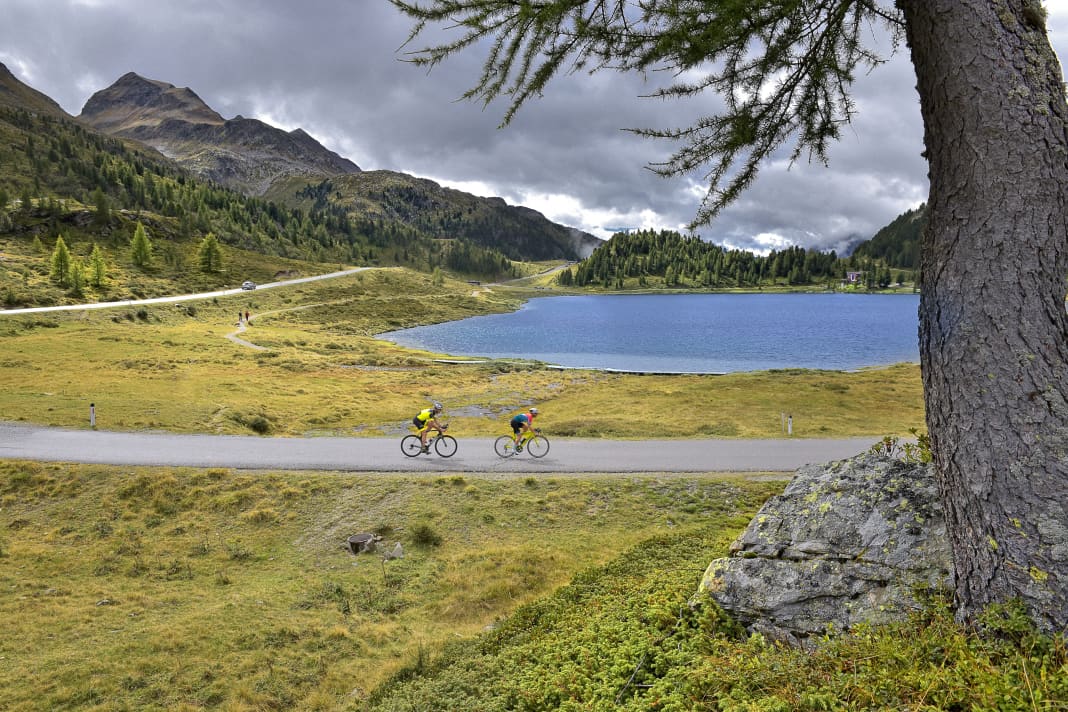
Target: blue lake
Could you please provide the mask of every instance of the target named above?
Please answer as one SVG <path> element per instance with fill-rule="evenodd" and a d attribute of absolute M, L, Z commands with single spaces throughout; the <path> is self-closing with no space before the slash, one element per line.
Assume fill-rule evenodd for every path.
<path fill-rule="evenodd" d="M 401 345 L 459 356 L 530 359 L 568 367 L 647 372 L 718 373 L 790 368 L 845 370 L 904 362 L 918 363 L 918 295 L 794 294 L 690 294 L 682 295 L 600 295 L 533 298 L 516 312 L 475 317 L 457 321 L 390 332 L 379 337 Z"/>

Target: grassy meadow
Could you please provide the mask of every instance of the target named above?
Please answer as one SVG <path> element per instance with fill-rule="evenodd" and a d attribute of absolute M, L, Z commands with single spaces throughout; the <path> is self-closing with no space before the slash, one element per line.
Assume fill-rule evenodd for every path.
<path fill-rule="evenodd" d="M 983 638 L 958 629 L 944 600 L 934 593 L 929 610 L 904 624 L 828 638 L 815 653 L 789 650 L 745 634 L 710 605 L 689 606 L 704 567 L 721 555 L 765 500 L 784 487 L 784 473 L 522 477 L 284 472 L 178 468 L 129 468 L 0 460 L 0 710 L 358 710 L 362 711 L 651 710 L 730 712 L 816 710 L 1068 710 L 1068 657 L 1063 644 L 1036 636 L 1017 610 L 992 611 Z M 924 424 L 919 368 L 910 364 L 850 373 L 797 370 L 715 376 L 645 376 L 557 370 L 532 362 L 440 363 L 440 355 L 404 349 L 373 338 L 382 331 L 516 308 L 524 298 L 550 293 L 540 265 L 525 284 L 488 287 L 395 268 L 371 270 L 344 278 L 200 301 L 20 316 L 0 314 L 0 420 L 84 428 L 93 402 L 100 428 L 284 436 L 396 436 L 422 404 L 441 399 L 458 437 L 503 432 L 506 416 L 522 405 L 538 404 L 549 435 L 616 438 L 779 437 L 782 412 L 793 415 L 795 437 L 905 435 Z M 379 553 L 354 555 L 343 546 L 348 536 L 369 530 L 384 538 Z M 238 312 L 249 310 L 253 323 L 238 336 L 259 349 L 234 341 Z M 404 558 L 385 558 L 399 543 Z"/>
<path fill-rule="evenodd" d="M 552 710 L 801 711 L 841 710 L 1059 710 L 1068 705 L 1068 654 L 1063 643 L 1037 636 L 1017 610 L 991 611 L 982 638 L 959 630 L 944 598 L 933 594 L 929 609 L 904 623 L 827 638 L 814 653 L 787 649 L 744 633 L 711 605 L 690 606 L 700 575 L 710 561 L 726 554 L 730 543 L 767 497 L 782 490 L 782 476 L 668 475 L 489 478 L 455 473 L 427 476 L 337 473 L 240 472 L 223 469 L 125 468 L 0 461 L 0 709 L 15 710 L 358 710 L 362 712 Z M 382 535 L 380 552 L 353 555 L 344 546 L 348 536 L 365 530 Z M 385 558 L 400 543 L 404 558 Z"/>
<path fill-rule="evenodd" d="M 516 361 L 440 363 L 442 355 L 409 350 L 373 338 L 383 331 L 516 308 L 523 299 L 546 292 L 514 287 L 488 288 L 450 279 L 434 285 L 432 276 L 403 269 L 376 269 L 337 279 L 199 301 L 17 316 L 0 314 L 0 409 L 4 420 L 88 428 L 89 403 L 95 404 L 98 428 L 286 436 L 377 436 L 403 433 L 412 414 L 432 400 L 443 401 L 457 437 L 493 435 L 506 429 L 505 418 L 520 407 L 536 403 L 543 412 L 543 428 L 556 436 L 630 438 L 714 437 L 754 438 L 782 436 L 782 413 L 792 414 L 795 437 L 907 435 L 912 428 L 923 428 L 922 389 L 918 366 L 906 364 L 854 373 L 795 370 L 708 376 L 648 376 L 546 368 L 544 364 Z M 233 342 L 238 313 L 250 311 L 253 322 L 239 337 L 261 349 Z M 706 413 L 704 418 L 679 417 L 688 413 Z"/>
<path fill-rule="evenodd" d="M 457 474 L 431 477 L 326 473 L 246 473 L 223 470 L 124 468 L 0 462 L 0 621 L 0 709 L 357 709 L 377 686 L 453 641 L 472 638 L 522 605 L 552 593 L 583 570 L 602 565 L 651 537 L 680 532 L 704 532 L 697 556 L 710 559 L 723 554 L 730 541 L 767 496 L 781 489 L 783 482 L 765 478 L 731 479 L 716 475 L 483 479 Z M 379 554 L 352 555 L 344 546 L 348 536 L 365 531 L 380 533 L 385 551 L 400 543 L 405 557 L 387 561 Z M 675 573 L 694 587 L 704 567 L 695 565 Z"/>

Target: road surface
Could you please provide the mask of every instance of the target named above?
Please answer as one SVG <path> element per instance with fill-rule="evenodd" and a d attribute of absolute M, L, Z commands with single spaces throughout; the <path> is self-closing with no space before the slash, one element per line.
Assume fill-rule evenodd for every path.
<path fill-rule="evenodd" d="M 206 299 L 221 296 L 248 293 L 252 292 L 237 288 L 202 293 L 132 300 L 110 301 L 68 305 L 11 309 L 0 309 L 0 315 L 39 313 L 63 311 L 79 311 L 89 309 L 102 309 L 135 305 L 170 303 Z M 339 277 L 374 268 L 360 267 L 325 274 L 261 284 L 256 289 L 261 290 Z"/>
<path fill-rule="evenodd" d="M 408 458 L 399 449 L 400 438 L 283 438 L 78 430 L 0 422 L 0 459 L 89 463 L 119 465 L 211 467 L 266 470 L 318 470 L 392 472 L 545 473 L 587 473 L 792 471 L 804 465 L 848 458 L 868 450 L 879 438 L 735 440 L 661 440 L 627 441 L 551 438 L 551 452 L 540 460 L 523 453 L 506 460 L 493 453 L 493 438 L 458 438 L 458 452 L 447 460 L 434 454 Z"/>

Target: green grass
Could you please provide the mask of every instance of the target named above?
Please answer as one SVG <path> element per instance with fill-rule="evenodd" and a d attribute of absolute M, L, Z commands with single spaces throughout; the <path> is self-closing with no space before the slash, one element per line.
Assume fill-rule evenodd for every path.
<path fill-rule="evenodd" d="M 709 600 L 694 600 L 690 573 L 716 555 L 718 529 L 681 531 L 647 540 L 604 566 L 579 574 L 571 584 L 544 599 L 525 605 L 493 631 L 473 639 L 457 641 L 435 655 L 418 656 L 389 683 L 378 688 L 367 709 L 373 712 L 460 710 L 483 712 L 511 710 L 726 712 L 790 712 L 864 710 L 956 711 L 973 710 L 1059 710 L 1068 707 L 1068 650 L 1063 639 L 1056 641 L 1037 635 L 1020 611 L 1010 606 L 987 612 L 985 636 L 968 634 L 955 625 L 947 600 L 933 594 L 927 609 L 903 622 L 876 628 L 865 627 L 817 641 L 811 650 L 790 649 L 745 633 Z"/>
<path fill-rule="evenodd" d="M 568 583 L 576 573 L 607 562 L 645 540 L 670 532 L 711 531 L 703 556 L 718 554 L 766 497 L 780 490 L 783 482 L 709 475 L 490 479 L 458 474 L 430 477 L 325 473 L 241 473 L 225 470 L 122 468 L 1 462 L 0 475 L 0 619 L 5 623 L 0 649 L 0 709 L 354 709 L 383 682 L 408 667 L 421 650 L 434 655 L 449 641 L 473 639 L 488 626 Z M 388 550 L 401 541 L 405 558 L 387 561 L 374 554 L 353 555 L 343 547 L 347 536 L 364 531 L 379 532 Z M 702 567 L 693 564 L 683 577 L 694 585 Z"/>
<path fill-rule="evenodd" d="M 394 435 L 404 431 L 412 414 L 431 400 L 443 401 L 457 437 L 494 435 L 506 430 L 505 419 L 522 406 L 538 404 L 546 432 L 558 436 L 630 438 L 714 437 L 751 438 L 783 436 L 783 414 L 792 414 L 795 437 L 907 435 L 912 428 L 923 428 L 922 386 L 917 365 L 902 365 L 853 373 L 795 370 L 708 376 L 647 376 L 550 369 L 541 364 L 503 360 L 486 363 L 446 364 L 434 361 L 440 355 L 405 349 L 373 338 L 383 331 L 516 308 L 531 291 L 477 287 L 454 279 L 435 287 L 429 275 L 402 269 L 378 269 L 347 277 L 282 289 L 260 290 L 208 301 L 26 316 L 0 315 L 0 411 L 7 420 L 87 428 L 89 403 L 96 405 L 98 427 L 119 430 L 161 429 L 179 432 L 254 433 L 282 436 L 327 435 Z M 237 313 L 249 310 L 253 323 L 241 337 L 267 349 L 259 352 L 225 338 L 236 330 Z"/>

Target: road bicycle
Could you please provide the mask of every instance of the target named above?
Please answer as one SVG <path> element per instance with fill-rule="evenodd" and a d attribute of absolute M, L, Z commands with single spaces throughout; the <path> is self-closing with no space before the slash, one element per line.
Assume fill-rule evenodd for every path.
<path fill-rule="evenodd" d="M 432 449 L 440 456 L 446 458 L 450 457 L 456 453 L 458 446 L 456 439 L 443 431 L 449 426 L 446 424 L 432 437 L 428 439 L 428 445 L 427 452 Z M 407 457 L 415 457 L 423 453 L 421 438 L 418 434 L 409 434 L 401 439 L 401 450 Z"/>
<path fill-rule="evenodd" d="M 517 446 L 512 435 L 502 435 L 494 442 L 494 450 L 501 458 L 507 458 L 525 450 L 534 458 L 544 457 L 548 452 L 550 447 L 548 439 L 543 435 L 539 429 L 523 433 Z"/>

